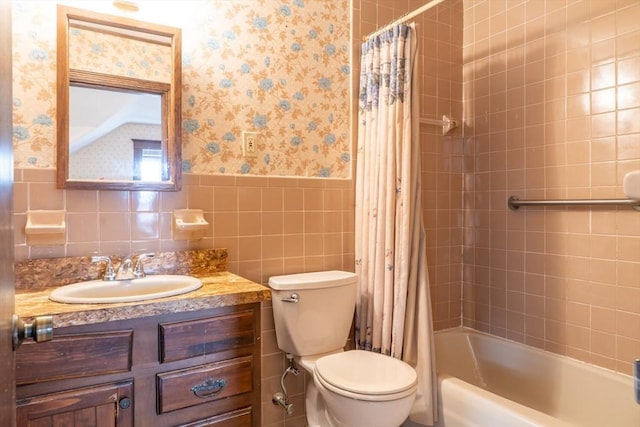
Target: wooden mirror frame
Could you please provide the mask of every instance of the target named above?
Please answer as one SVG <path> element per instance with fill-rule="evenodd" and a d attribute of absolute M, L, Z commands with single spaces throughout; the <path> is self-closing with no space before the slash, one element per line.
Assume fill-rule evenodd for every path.
<path fill-rule="evenodd" d="M 181 29 L 155 24 L 58 5 L 57 18 L 57 187 L 65 189 L 103 190 L 139 190 L 176 191 L 181 190 Z M 162 147 L 166 152 L 163 163 L 163 175 L 168 179 L 160 181 L 108 180 L 82 180 L 69 178 L 69 88 L 71 84 L 101 89 L 109 89 L 159 94 L 162 99 Z M 91 71 L 73 70 L 69 69 L 69 33 L 72 22 L 86 22 L 88 26 L 108 27 L 113 28 L 114 33 L 135 33 L 138 38 L 153 43 L 160 37 L 170 39 L 171 55 L 171 83 L 164 83 L 99 73 Z"/>

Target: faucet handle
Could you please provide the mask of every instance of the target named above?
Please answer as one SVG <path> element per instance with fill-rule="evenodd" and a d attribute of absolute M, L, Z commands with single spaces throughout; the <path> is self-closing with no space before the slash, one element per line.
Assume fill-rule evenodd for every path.
<path fill-rule="evenodd" d="M 143 264 L 143 260 L 148 258 L 152 258 L 156 255 L 153 253 L 144 253 L 137 256 L 133 274 L 135 278 L 143 278 L 147 275 L 144 271 Z"/>
<path fill-rule="evenodd" d="M 92 256 L 91 260 L 93 263 L 100 262 L 106 262 L 106 268 L 102 280 L 111 281 L 115 280 L 116 274 L 110 257 L 106 256 Z"/>

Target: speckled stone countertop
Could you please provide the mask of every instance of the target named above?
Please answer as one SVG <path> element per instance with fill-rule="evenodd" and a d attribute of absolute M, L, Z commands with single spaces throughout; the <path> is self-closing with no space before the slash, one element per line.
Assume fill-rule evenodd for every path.
<path fill-rule="evenodd" d="M 51 289 L 39 291 L 27 291 L 15 294 L 15 312 L 26 321 L 36 316 L 45 315 L 53 315 L 54 328 L 144 317 L 169 313 L 194 311 L 202 309 L 258 302 L 270 299 L 270 292 L 268 288 L 228 272 L 219 272 L 200 278 L 204 285 L 198 290 L 185 294 L 159 299 L 128 303 L 106 304 L 71 304 L 52 302 L 48 297 Z"/>
<path fill-rule="evenodd" d="M 158 299 L 127 303 L 105 304 L 68 304 L 51 301 L 48 297 L 54 287 L 50 286 L 37 288 L 31 287 L 17 287 L 15 298 L 15 313 L 28 322 L 37 316 L 53 315 L 54 328 L 137 318 L 170 313 L 195 311 L 203 309 L 259 302 L 270 299 L 270 290 L 266 287 L 226 271 L 221 271 L 221 264 L 226 270 L 226 251 L 222 252 L 218 250 L 207 252 L 204 258 L 213 258 L 215 267 L 210 269 L 167 271 L 156 271 L 157 274 L 185 274 L 198 277 L 204 285 L 199 289 L 185 294 Z M 188 251 L 179 256 L 190 258 L 197 257 L 203 258 L 202 251 Z M 52 264 L 69 263 L 68 259 L 51 260 Z M 92 277 L 86 277 L 81 280 L 92 280 Z M 65 278 L 62 282 L 74 283 Z M 224 263 L 219 262 L 222 257 L 225 259 Z M 36 274 L 33 268 L 29 274 Z M 43 262 L 43 268 L 48 263 Z M 68 271 L 75 271 L 72 267 Z M 175 257 L 174 253 L 169 257 Z"/>

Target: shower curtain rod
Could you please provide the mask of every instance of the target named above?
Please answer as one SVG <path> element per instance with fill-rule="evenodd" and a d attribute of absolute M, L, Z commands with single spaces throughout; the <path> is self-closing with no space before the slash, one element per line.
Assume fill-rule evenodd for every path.
<path fill-rule="evenodd" d="M 363 37 L 363 41 L 365 41 L 371 37 L 377 35 L 390 28 L 394 26 L 405 22 L 419 15 L 445 1 L 446 0 L 431 0 L 430 2 L 423 5 L 413 11 L 406 14 L 397 19 L 381 28 L 380 28 L 366 36 Z"/>

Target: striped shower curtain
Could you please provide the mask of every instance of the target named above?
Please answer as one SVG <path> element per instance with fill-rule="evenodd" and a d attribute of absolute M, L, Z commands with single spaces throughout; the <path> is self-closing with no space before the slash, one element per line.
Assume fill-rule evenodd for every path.
<path fill-rule="evenodd" d="M 435 419 L 436 401 L 435 372 L 433 350 L 433 333 L 420 188 L 419 104 L 415 25 L 401 24 L 369 38 L 362 44 L 359 103 L 356 184 L 356 269 L 359 279 L 356 313 L 356 343 L 359 348 L 378 352 L 404 360 L 413 366 L 418 374 L 418 396 L 410 417 L 412 421 L 425 425 L 432 425 Z"/>

